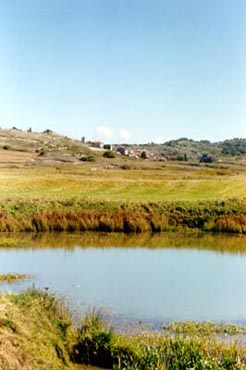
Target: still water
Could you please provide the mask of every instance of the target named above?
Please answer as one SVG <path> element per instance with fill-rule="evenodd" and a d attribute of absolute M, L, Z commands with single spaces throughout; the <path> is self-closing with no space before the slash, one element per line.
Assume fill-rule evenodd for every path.
<path fill-rule="evenodd" d="M 85 309 L 90 306 L 100 307 L 114 315 L 123 315 L 127 317 L 142 320 L 217 320 L 246 322 L 246 237 L 183 235 L 179 234 L 149 235 L 112 235 L 94 234 L 25 235 L 9 236 L 8 248 L 0 248 L 0 273 L 17 272 L 31 274 L 34 278 L 24 283 L 0 285 L 0 291 L 17 291 L 33 285 L 40 288 L 49 287 L 49 290 L 67 298 L 73 307 Z"/>

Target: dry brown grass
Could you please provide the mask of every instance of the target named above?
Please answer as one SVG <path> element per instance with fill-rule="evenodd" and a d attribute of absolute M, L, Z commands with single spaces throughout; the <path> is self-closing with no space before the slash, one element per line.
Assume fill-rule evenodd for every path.
<path fill-rule="evenodd" d="M 58 335 L 48 311 L 46 312 L 43 305 L 46 303 L 38 298 L 30 299 L 30 305 L 23 304 L 14 300 L 8 295 L 0 295 L 0 368 L 8 370 L 37 370 L 58 369 L 63 370 L 71 368 L 58 358 L 56 347 L 57 339 Z"/>
<path fill-rule="evenodd" d="M 6 165 L 10 167 L 14 165 L 17 165 L 24 164 L 28 161 L 32 162 L 36 157 L 37 156 L 33 154 L 35 153 L 24 152 L 16 151 L 2 150 L 1 148 L 0 153 L 0 166 L 2 167 L 6 166 Z"/>
<path fill-rule="evenodd" d="M 0 370 L 64 370 L 68 369 L 81 370 L 97 370 L 97 368 L 91 367 L 87 367 L 73 364 L 69 359 L 69 346 L 68 341 L 73 340 L 74 333 L 70 325 L 72 322 L 64 308 L 64 303 L 60 303 L 51 296 L 35 291 L 30 291 L 22 294 L 12 295 L 0 295 Z"/>
<path fill-rule="evenodd" d="M 30 370 L 30 366 L 28 366 L 27 362 L 27 355 L 22 350 L 19 335 L 24 335 L 25 336 L 29 333 L 22 333 L 22 330 L 10 321 L 9 316 L 12 316 L 13 312 L 18 321 L 20 317 L 20 311 L 15 307 L 13 303 L 8 300 L 6 296 L 1 296 L 0 299 L 0 369 L 25 370 Z M 11 323 L 15 326 L 11 328 Z"/>

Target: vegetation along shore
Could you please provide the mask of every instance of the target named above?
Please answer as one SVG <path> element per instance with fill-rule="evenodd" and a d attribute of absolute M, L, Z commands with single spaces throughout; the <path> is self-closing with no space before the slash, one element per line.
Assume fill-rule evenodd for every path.
<path fill-rule="evenodd" d="M 134 203 L 105 202 L 81 201 L 76 199 L 58 200 L 47 200 L 44 204 L 42 199 L 10 199 L 1 204 L 0 223 L 0 232 L 10 232 L 23 231 L 27 232 L 60 231 L 96 231 L 119 232 L 157 232 L 184 229 L 197 229 L 205 231 L 239 233 L 246 234 L 246 200 L 240 200 L 188 202 L 156 202 Z"/>
<path fill-rule="evenodd" d="M 1 294 L 0 299 L 0 369 L 22 370 L 83 369 L 85 365 L 91 365 L 109 369 L 140 369 L 156 370 L 177 369 L 181 370 L 190 369 L 212 370 L 219 369 L 246 369 L 246 363 L 245 328 L 236 325 L 224 324 L 187 322 L 183 323 L 171 323 L 167 325 L 158 333 L 145 333 L 128 335 L 116 333 L 113 329 L 106 326 L 103 321 L 103 314 L 99 311 L 91 310 L 76 327 L 73 321 L 72 316 L 63 300 L 36 290 L 30 290 L 23 293 L 15 294 Z"/>

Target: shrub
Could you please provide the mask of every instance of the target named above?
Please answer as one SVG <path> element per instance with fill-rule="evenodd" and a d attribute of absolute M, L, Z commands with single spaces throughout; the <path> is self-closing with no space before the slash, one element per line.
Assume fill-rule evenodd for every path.
<path fill-rule="evenodd" d="M 39 154 L 37 155 L 42 156 L 45 154 L 45 150 L 43 148 L 39 150 Z"/>
<path fill-rule="evenodd" d="M 144 151 L 143 151 L 140 156 L 140 158 L 145 159 L 149 158 L 148 157 L 147 153 Z"/>
<path fill-rule="evenodd" d="M 130 170 L 131 168 L 131 166 L 127 164 L 125 164 L 121 166 L 121 169 L 126 170 Z"/>
<path fill-rule="evenodd" d="M 115 158 L 116 156 L 116 155 L 112 150 L 108 150 L 104 152 L 103 157 L 108 158 Z"/>
<path fill-rule="evenodd" d="M 87 156 L 82 156 L 80 159 L 80 161 L 87 162 L 95 162 L 95 157 L 92 155 L 85 155 Z"/>
<path fill-rule="evenodd" d="M 208 154 L 203 154 L 200 158 L 200 163 L 211 163 L 215 162 L 215 158 Z"/>

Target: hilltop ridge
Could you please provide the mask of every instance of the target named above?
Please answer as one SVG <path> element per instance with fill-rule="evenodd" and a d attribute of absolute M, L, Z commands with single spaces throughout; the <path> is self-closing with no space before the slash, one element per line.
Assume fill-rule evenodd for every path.
<path fill-rule="evenodd" d="M 109 145 L 101 143 L 97 151 L 94 144 L 90 141 L 86 142 L 70 138 L 59 134 L 48 129 L 42 132 L 34 132 L 30 129 L 25 132 L 14 127 L 11 129 L 0 129 L 0 151 L 4 156 L 3 151 L 8 152 L 5 156 L 10 157 L 14 155 L 20 158 L 33 159 L 41 161 L 47 160 L 64 162 L 85 161 L 92 161 L 101 156 L 104 151 L 108 149 L 123 155 L 137 158 L 161 161 L 162 160 L 180 161 L 197 162 L 201 161 L 205 162 L 222 161 L 246 161 L 246 138 L 235 138 L 213 143 L 207 140 L 202 140 L 198 141 L 186 138 L 182 138 L 165 142 L 161 144 L 152 143 L 140 144 L 120 144 Z M 119 147 L 123 147 L 125 151 L 118 151 Z"/>

